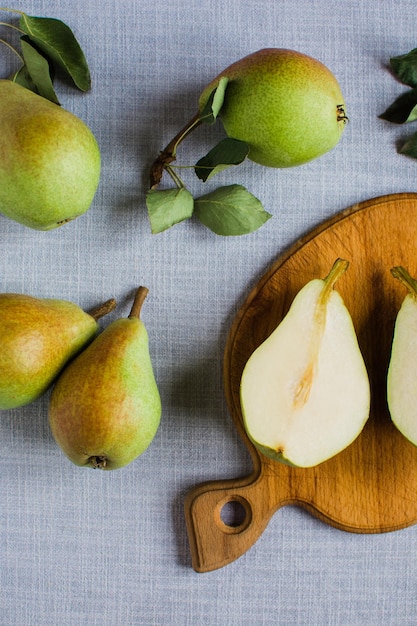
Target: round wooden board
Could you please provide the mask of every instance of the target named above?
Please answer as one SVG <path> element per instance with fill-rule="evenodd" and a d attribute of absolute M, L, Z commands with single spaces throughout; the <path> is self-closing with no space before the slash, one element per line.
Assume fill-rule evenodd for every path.
<path fill-rule="evenodd" d="M 397 265 L 404 265 L 413 276 L 417 276 L 417 194 L 408 193 L 379 197 L 354 206 L 321 225 L 297 243 L 276 261 L 251 292 L 236 317 L 230 332 L 225 352 L 224 369 L 225 392 L 231 416 L 252 457 L 253 473 L 242 479 L 210 482 L 196 487 L 186 497 L 185 510 L 194 570 L 202 572 L 221 567 L 241 556 L 257 540 L 274 512 L 284 504 L 295 504 L 303 507 L 325 522 L 346 531 L 362 533 L 391 532 L 417 522 L 417 448 L 408 442 L 392 424 L 386 404 L 386 376 L 396 315 L 406 294 L 405 288 L 391 276 L 390 268 Z M 310 469 L 297 469 L 270 460 L 254 449 L 243 428 L 239 398 L 239 388 L 242 371 L 253 350 L 268 337 L 286 313 L 296 293 L 311 279 L 326 276 L 337 257 L 347 258 L 351 265 L 336 286 L 352 316 L 370 379 L 372 400 L 370 417 L 359 438 L 344 451 L 328 461 Z M 229 502 L 242 507 L 243 515 L 237 526 L 223 522 L 222 509 Z"/>

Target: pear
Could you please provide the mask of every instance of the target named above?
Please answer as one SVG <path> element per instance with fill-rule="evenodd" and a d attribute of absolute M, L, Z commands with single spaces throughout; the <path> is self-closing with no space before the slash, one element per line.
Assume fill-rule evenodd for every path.
<path fill-rule="evenodd" d="M 28 227 L 40 230 L 51 230 L 85 213 L 90 206 L 98 186 L 100 174 L 100 153 L 98 145 L 90 129 L 77 117 L 56 104 L 9 80 L 0 80 L 0 213 Z"/>
<path fill-rule="evenodd" d="M 297 293 L 287 314 L 272 333 L 252 354 L 246 364 L 241 379 L 240 394 L 243 419 L 248 436 L 259 450 L 268 457 L 294 466 L 306 468 L 318 465 L 342 451 L 360 434 L 369 416 L 370 404 L 370 386 L 367 372 L 357 339 L 351 317 L 339 293 L 333 289 L 334 283 L 347 268 L 348 262 L 338 258 L 326 279 L 312 279 Z"/>
<path fill-rule="evenodd" d="M 346 122 L 345 103 L 338 81 L 329 69 L 319 61 L 302 53 L 286 49 L 271 48 L 260 50 L 237 61 L 224 70 L 204 89 L 199 101 L 199 111 L 203 111 L 211 95 L 223 77 L 228 79 L 224 100 L 219 114 L 228 137 L 246 142 L 249 146 L 248 158 L 265 166 L 281 168 L 301 165 L 316 158 L 332 149 L 340 140 Z"/>
<path fill-rule="evenodd" d="M 409 292 L 404 299 L 396 317 L 387 377 L 387 401 L 392 421 L 401 433 L 413 444 L 417 446 L 417 355 L 416 351 L 417 333 L 417 281 L 413 279 L 404 267 L 398 266 L 391 269 L 394 277 L 399 279 L 407 288 Z"/>
<path fill-rule="evenodd" d="M 86 313 L 76 304 L 64 300 L 36 298 L 25 294 L 3 293 L 0 298 L 0 409 L 10 409 L 25 405 L 37 399 L 46 392 L 66 363 L 94 337 L 98 329 L 97 320 L 115 307 L 115 300 L 110 300 L 90 313 Z"/>
<path fill-rule="evenodd" d="M 140 317 L 141 306 L 149 290 L 141 286 L 137 291 L 129 318 L 115 320 L 66 368 L 59 378 L 51 395 L 49 417 L 52 433 L 57 443 L 72 462 L 77 465 L 110 470 L 120 468 L 128 464 L 145 451 L 152 441 L 158 429 L 161 415 L 161 403 L 149 353 L 147 331 Z"/>

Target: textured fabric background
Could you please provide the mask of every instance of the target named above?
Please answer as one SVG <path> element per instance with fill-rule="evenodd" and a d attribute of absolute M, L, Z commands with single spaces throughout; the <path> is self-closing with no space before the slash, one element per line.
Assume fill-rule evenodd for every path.
<path fill-rule="evenodd" d="M 417 190 L 417 163 L 396 153 L 396 142 L 406 132 L 377 118 L 403 89 L 387 71 L 388 59 L 417 46 L 417 21 L 415 0 L 343 0 L 337 3 L 320 0 L 205 0 L 103 0 L 94 3 L 77 0 L 28 0 L 14 5 L 30 14 L 60 18 L 73 28 L 88 58 L 93 78 L 93 91 L 83 96 L 61 84 L 57 87 L 63 105 L 81 117 L 94 131 L 101 147 L 103 162 L 101 185 L 88 214 L 54 232 L 36 232 L 0 217 L 0 291 L 67 298 L 87 309 L 113 295 L 119 302 L 116 316 L 128 314 L 133 288 L 142 283 L 151 289 L 143 314 L 150 336 L 152 356 L 163 403 L 163 423 L 151 448 L 131 466 L 112 473 L 95 472 L 73 466 L 55 445 L 47 423 L 48 396 L 24 408 L 2 412 L 0 424 L 0 622 L 2 626 L 157 626 L 185 625 L 230 626 L 285 625 L 316 626 L 407 626 L 417 623 L 417 526 L 385 535 L 354 535 L 333 529 L 293 506 L 279 510 L 253 548 L 234 563 L 211 573 L 197 574 L 192 568 L 183 512 L 184 495 L 201 481 L 244 476 L 252 470 L 249 456 L 234 428 L 222 393 L 222 362 L 225 340 L 234 316 L 250 288 L 284 249 L 320 222 L 352 204 L 382 194 Z M 207 187 L 240 182 L 248 187 L 274 216 L 260 231 L 245 237 L 220 238 L 193 220 L 152 237 L 143 200 L 148 166 L 168 141 L 196 111 L 196 99 L 204 85 L 225 66 L 249 53 L 267 46 L 294 48 L 321 59 L 337 76 L 347 99 L 350 123 L 338 148 L 316 161 L 294 170 L 277 171 L 246 163 L 233 172 L 224 172 Z M 218 126 L 197 131 L 179 150 L 180 164 L 193 163 L 223 134 Z M 11 53 L 1 47 L 0 70 L 4 78 L 16 65 Z M 201 191 L 200 183 L 185 171 L 184 177 L 191 190 Z M 15 37 L 1 27 L 0 37 Z"/>

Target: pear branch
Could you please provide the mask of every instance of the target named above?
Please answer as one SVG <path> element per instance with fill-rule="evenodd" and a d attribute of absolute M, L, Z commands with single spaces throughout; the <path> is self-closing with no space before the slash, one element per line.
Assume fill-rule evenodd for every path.
<path fill-rule="evenodd" d="M 183 188 L 184 184 L 181 179 L 176 173 L 171 165 L 166 165 L 166 170 L 169 174 L 174 182 L 178 188 Z"/>
<path fill-rule="evenodd" d="M 17 50 L 9 43 L 5 40 L 0 38 L 0 43 L 4 44 L 7 48 L 8 48 L 18 57 L 22 64 L 24 64 L 24 60 Z"/>
<path fill-rule="evenodd" d="M 7 27 L 15 30 L 21 34 L 24 35 L 26 34 L 25 31 L 14 25 L 6 22 L 1 21 L 0 24 L 0 26 L 5 26 Z"/>
<path fill-rule="evenodd" d="M 24 12 L 19 10 L 7 7 L 0 7 L 0 11 L 19 14 L 19 15 L 24 16 L 25 14 Z"/>
<path fill-rule="evenodd" d="M 108 300 L 102 304 L 89 311 L 89 315 L 95 319 L 96 321 L 102 317 L 106 315 L 115 309 L 116 305 L 116 300 L 112 298 Z"/>
<path fill-rule="evenodd" d="M 188 135 L 193 130 L 203 122 L 199 113 L 197 113 L 175 136 L 161 152 L 150 168 L 150 188 L 153 189 L 157 187 L 161 180 L 164 171 L 170 163 L 176 160 L 176 152 L 179 145 Z"/>
<path fill-rule="evenodd" d="M 15 53 L 23 65 L 25 63 L 23 58 L 15 48 L 9 43 L 3 39 L 0 39 L 0 43 L 4 44 L 7 47 L 14 53 Z M 25 35 L 25 31 L 18 27 L 13 24 L 1 21 L 0 26 L 4 26 L 12 29 L 18 32 L 23 35 Z M 26 14 L 21 11 L 8 8 L 4 8 L 0 7 L 0 11 L 16 13 L 22 16 Z"/>
<path fill-rule="evenodd" d="M 140 286 L 137 290 L 135 296 L 133 304 L 130 313 L 128 317 L 131 318 L 140 318 L 141 309 L 144 302 L 148 294 L 149 290 L 145 286 Z"/>

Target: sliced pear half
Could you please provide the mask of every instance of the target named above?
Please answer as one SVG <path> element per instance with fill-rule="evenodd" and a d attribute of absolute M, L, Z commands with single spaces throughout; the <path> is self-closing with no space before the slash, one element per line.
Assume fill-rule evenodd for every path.
<path fill-rule="evenodd" d="M 387 377 L 387 399 L 392 422 L 405 437 L 415 445 L 417 445 L 417 281 L 411 277 L 405 267 L 399 266 L 392 268 L 391 273 L 405 285 L 409 292 L 405 297 L 397 315 L 394 330 L 389 367 Z"/>
<path fill-rule="evenodd" d="M 312 279 L 297 294 L 287 314 L 269 337 L 253 352 L 243 371 L 240 390 L 242 412 L 245 428 L 250 439 L 261 452 L 270 458 L 292 465 L 305 468 L 317 465 L 339 453 L 354 441 L 361 432 L 369 416 L 370 402 L 370 388 L 368 376 L 351 317 L 339 293 L 333 289 L 335 283 L 350 263 L 338 258 L 326 279 Z"/>

